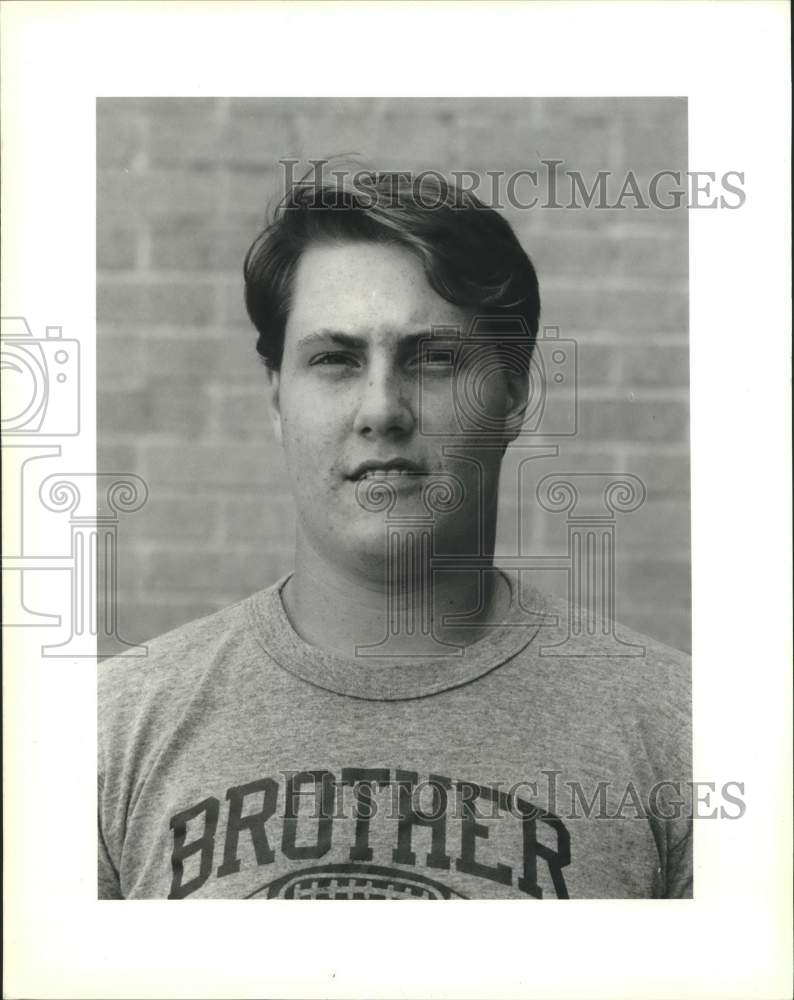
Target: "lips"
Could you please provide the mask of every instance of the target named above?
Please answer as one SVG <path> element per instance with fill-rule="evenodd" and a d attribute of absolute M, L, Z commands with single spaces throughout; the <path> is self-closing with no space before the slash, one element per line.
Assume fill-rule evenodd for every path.
<path fill-rule="evenodd" d="M 355 481 L 371 478 L 389 478 L 414 477 L 426 474 L 426 470 L 417 464 L 406 459 L 397 458 L 386 461 L 373 460 L 364 462 L 354 468 L 348 478 Z"/>

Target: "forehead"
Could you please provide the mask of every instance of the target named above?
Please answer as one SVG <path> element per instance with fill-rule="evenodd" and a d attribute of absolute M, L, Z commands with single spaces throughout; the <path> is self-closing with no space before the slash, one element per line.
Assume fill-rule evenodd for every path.
<path fill-rule="evenodd" d="M 432 289 L 416 256 L 401 246 L 358 242 L 313 245 L 303 253 L 295 273 L 286 332 L 287 339 L 323 327 L 373 335 L 389 331 L 413 331 L 437 325 L 465 325 L 468 315 L 464 309 L 448 302 Z"/>

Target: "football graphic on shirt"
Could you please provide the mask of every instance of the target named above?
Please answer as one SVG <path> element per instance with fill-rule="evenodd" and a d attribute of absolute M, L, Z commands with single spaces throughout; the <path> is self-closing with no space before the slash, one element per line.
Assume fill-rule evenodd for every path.
<path fill-rule="evenodd" d="M 303 869 L 289 874 L 269 883 L 252 893 L 246 898 L 317 899 L 449 899 L 466 897 L 442 884 L 426 877 L 390 868 L 370 865 L 336 864 Z"/>

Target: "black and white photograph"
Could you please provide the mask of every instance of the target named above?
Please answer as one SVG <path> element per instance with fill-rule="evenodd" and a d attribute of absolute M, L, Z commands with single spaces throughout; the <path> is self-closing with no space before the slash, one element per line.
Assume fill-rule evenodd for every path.
<path fill-rule="evenodd" d="M 3 10 L 3 603 L 7 926 L 5 996 L 783 997 L 790 994 L 791 821 L 780 805 L 791 800 L 790 553 L 790 438 L 790 89 L 783 3 L 255 3 L 11 3 Z M 315 907 L 326 901 L 444 901 L 437 907 Z"/>
<path fill-rule="evenodd" d="M 98 469 L 125 471 L 145 482 L 147 502 L 119 528 L 115 606 L 99 614 L 132 648 L 99 668 L 101 898 L 663 898 L 692 896 L 689 587 L 687 112 L 685 99 L 318 100 L 99 100 L 98 105 Z M 738 206 L 744 196 L 739 178 L 726 176 L 709 196 Z"/>

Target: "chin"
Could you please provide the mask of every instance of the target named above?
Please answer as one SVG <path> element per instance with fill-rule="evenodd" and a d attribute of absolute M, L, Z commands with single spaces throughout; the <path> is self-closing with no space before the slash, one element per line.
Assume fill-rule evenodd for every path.
<path fill-rule="evenodd" d="M 348 529 L 342 536 L 345 547 L 344 554 L 339 557 L 359 568 L 366 568 L 368 575 L 376 574 L 385 576 L 387 563 L 387 549 L 385 525 L 382 521 L 378 523 L 378 518 L 375 523 L 370 526 L 356 526 L 355 530 Z"/>
<path fill-rule="evenodd" d="M 430 543 L 422 553 L 422 533 L 402 526 L 391 535 L 393 556 L 390 561 L 387 545 L 385 525 L 382 521 L 371 529 L 348 532 L 345 538 L 346 548 L 340 556 L 355 573 L 380 584 L 388 581 L 407 586 L 416 584 L 418 574 L 422 571 L 424 559 L 432 556 L 430 549 L 437 547 L 425 534 L 425 544 Z M 413 536 L 409 540 L 407 533 Z"/>

